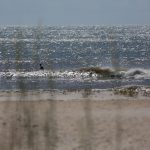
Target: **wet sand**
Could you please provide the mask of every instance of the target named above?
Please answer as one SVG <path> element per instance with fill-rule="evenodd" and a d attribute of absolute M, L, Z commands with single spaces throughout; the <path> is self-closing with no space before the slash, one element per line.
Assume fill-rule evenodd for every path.
<path fill-rule="evenodd" d="M 51 96 L 43 101 L 41 97 L 34 95 L 35 100 L 30 99 L 33 98 L 24 94 L 17 93 L 1 92 L 0 103 L 0 149 L 5 150 L 148 150 L 150 147 L 150 100 L 142 100 L 134 98 L 132 100 L 124 99 L 120 99 L 114 100 L 113 98 L 108 100 L 101 100 L 100 97 L 96 99 L 92 99 L 85 94 L 84 98 L 80 99 L 80 98 L 72 100 L 55 100 L 55 95 L 51 94 Z M 17 101 L 14 100 L 16 96 Z M 13 97 L 13 100 L 10 98 Z"/>

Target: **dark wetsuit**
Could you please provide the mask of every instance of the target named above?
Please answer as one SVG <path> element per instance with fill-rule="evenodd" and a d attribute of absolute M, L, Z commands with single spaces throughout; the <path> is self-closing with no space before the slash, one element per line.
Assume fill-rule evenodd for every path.
<path fill-rule="evenodd" d="M 40 64 L 40 70 L 44 70 L 44 66 L 43 68 L 42 64 Z"/>

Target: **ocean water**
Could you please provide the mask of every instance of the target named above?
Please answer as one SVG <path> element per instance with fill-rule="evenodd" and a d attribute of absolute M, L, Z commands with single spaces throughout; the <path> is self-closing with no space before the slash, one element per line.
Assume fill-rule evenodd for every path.
<path fill-rule="evenodd" d="M 147 25 L 143 26 L 133 25 L 135 26 L 74 26 L 66 27 L 36 26 L 32 27 L 26 26 L 1 26 L 0 29 L 0 90 L 54 90 L 52 89 L 61 90 L 99 89 L 111 89 L 129 86 L 135 86 L 148 88 L 150 85 L 150 26 Z M 40 62 L 43 66 L 45 70 L 40 70 Z M 101 72 L 96 71 L 94 70 L 101 70 Z"/>

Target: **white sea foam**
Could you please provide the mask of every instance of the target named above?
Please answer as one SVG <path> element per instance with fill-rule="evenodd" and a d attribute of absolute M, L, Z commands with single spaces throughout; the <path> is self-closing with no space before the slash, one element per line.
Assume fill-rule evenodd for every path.
<path fill-rule="evenodd" d="M 146 69 L 134 68 L 136 69 L 129 69 L 126 73 L 125 71 L 124 77 L 127 78 L 141 79 L 150 79 L 150 70 Z"/>
<path fill-rule="evenodd" d="M 23 72 L 12 70 L 8 72 L 0 72 L 0 78 L 5 78 L 3 77 L 10 79 L 21 77 L 27 78 L 42 77 L 50 77 L 55 78 L 72 79 L 80 80 L 85 79 L 92 79 L 99 80 L 97 79 L 103 80 L 103 77 L 99 74 L 89 72 L 71 71 L 48 71 L 50 70 L 41 71 Z M 150 70 L 142 69 L 130 69 L 127 71 L 121 71 L 116 73 L 114 71 L 115 78 L 122 79 L 131 79 L 129 78 L 136 79 L 150 79 Z M 112 76 L 108 77 L 104 79 L 106 80 L 108 78 L 108 79 L 112 78 L 113 79 L 114 77 L 110 77 Z"/>
<path fill-rule="evenodd" d="M 62 78 L 77 79 L 83 79 L 87 78 L 96 79 L 103 79 L 103 76 L 99 74 L 88 72 L 71 71 L 67 71 L 61 72 L 62 71 L 51 72 L 47 71 L 43 72 L 39 71 L 38 72 L 28 73 L 28 75 L 33 76 L 49 76 L 58 78 Z M 126 72 L 122 71 L 116 73 L 115 71 L 114 74 L 115 74 L 117 79 L 117 75 L 119 75 L 118 77 L 119 79 L 121 75 L 123 79 L 125 77 L 128 77 L 126 78 L 134 77 L 134 79 L 150 79 L 150 70 L 140 69 L 130 69 L 130 70 Z M 108 78 L 110 79 L 109 76 Z"/>
<path fill-rule="evenodd" d="M 38 78 L 43 77 L 43 78 L 46 77 L 56 78 L 71 79 L 77 79 L 75 80 L 86 79 L 91 78 L 96 79 L 97 77 L 97 75 L 95 74 L 89 75 L 91 74 L 87 72 L 83 73 L 82 71 L 82 73 L 75 71 L 63 71 L 65 72 L 59 71 L 41 71 L 25 72 L 12 71 L 10 72 L 0 72 L 0 78 L 5 78 L 10 79 L 22 77 L 25 78 L 35 78 L 40 77 Z"/>

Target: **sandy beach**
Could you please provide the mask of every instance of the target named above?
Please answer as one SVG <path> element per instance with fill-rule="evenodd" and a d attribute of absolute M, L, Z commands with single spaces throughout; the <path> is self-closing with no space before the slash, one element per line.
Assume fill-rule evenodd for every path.
<path fill-rule="evenodd" d="M 51 97 L 42 100 L 43 97 L 35 94 L 31 97 L 24 94 L 17 93 L 1 92 L 0 105 L 0 149 L 3 150 L 148 150 L 150 147 L 150 102 L 148 99 L 142 100 L 134 98 L 130 99 L 117 99 L 101 100 L 101 97 L 95 99 L 84 95 L 84 98 L 74 97 L 74 99 L 70 101 L 63 96 L 61 101 L 61 96 L 56 101 L 55 95 L 51 94 Z"/>

